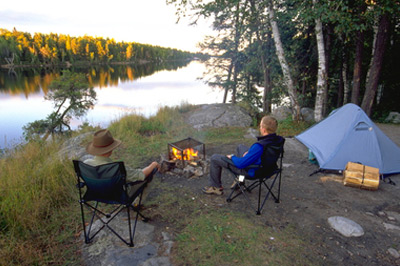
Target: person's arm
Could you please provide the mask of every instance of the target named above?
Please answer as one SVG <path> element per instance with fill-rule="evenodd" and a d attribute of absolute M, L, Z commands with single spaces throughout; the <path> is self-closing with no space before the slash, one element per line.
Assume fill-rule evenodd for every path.
<path fill-rule="evenodd" d="M 156 162 L 155 161 L 153 162 L 142 170 L 144 174 L 146 177 L 151 174 L 152 171 L 156 168 L 157 168 L 159 172 L 160 169 L 160 165 Z"/>
<path fill-rule="evenodd" d="M 252 164 L 258 164 L 260 161 L 261 156 L 263 152 L 263 148 L 261 144 L 257 143 L 254 143 L 250 148 L 248 152 L 242 157 L 232 156 L 231 159 L 237 168 L 242 169 L 247 167 Z"/>

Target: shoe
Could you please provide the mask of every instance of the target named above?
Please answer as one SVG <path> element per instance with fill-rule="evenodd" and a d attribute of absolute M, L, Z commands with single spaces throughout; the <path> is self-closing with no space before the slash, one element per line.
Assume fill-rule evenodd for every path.
<path fill-rule="evenodd" d="M 211 186 L 209 187 L 207 186 L 202 189 L 203 193 L 208 194 L 212 194 L 221 195 L 223 194 L 223 190 L 222 188 L 218 188 Z"/>
<path fill-rule="evenodd" d="M 234 181 L 231 186 L 230 188 L 233 190 L 235 190 L 239 189 L 239 188 L 238 184 L 243 185 L 246 183 L 244 182 L 239 182 L 238 180 L 234 180 Z"/>

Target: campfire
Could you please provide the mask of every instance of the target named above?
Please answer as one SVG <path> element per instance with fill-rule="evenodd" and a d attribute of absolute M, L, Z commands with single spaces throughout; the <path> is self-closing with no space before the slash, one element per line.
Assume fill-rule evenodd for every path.
<path fill-rule="evenodd" d="M 201 142 L 189 137 L 189 138 L 176 142 L 168 144 L 168 150 L 169 158 L 170 160 L 193 161 L 205 158 L 205 147 L 204 143 Z M 199 151 L 203 152 L 202 153 L 202 157 L 199 155 Z"/>
<path fill-rule="evenodd" d="M 204 175 L 208 171 L 208 167 L 206 161 L 205 148 L 205 144 L 190 137 L 173 143 L 168 143 L 168 160 L 163 159 L 162 166 L 162 170 L 167 173 L 172 174 L 182 175 L 186 177 L 200 176 Z"/>

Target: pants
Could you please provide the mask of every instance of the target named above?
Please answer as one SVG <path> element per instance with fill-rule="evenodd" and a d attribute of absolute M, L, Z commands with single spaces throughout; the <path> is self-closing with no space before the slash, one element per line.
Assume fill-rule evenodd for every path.
<path fill-rule="evenodd" d="M 228 168 L 228 163 L 227 163 L 221 159 L 224 157 L 226 157 L 226 155 L 217 154 L 213 154 L 210 160 L 210 173 L 209 180 L 210 186 L 216 187 L 218 188 L 222 187 L 221 177 L 222 169 L 223 168 Z M 243 157 L 243 154 L 248 151 L 249 148 L 246 146 L 241 144 L 237 147 L 236 152 L 236 156 L 239 157 Z M 230 164 L 230 169 L 236 174 L 242 175 L 246 175 L 247 174 L 246 170 L 237 168 L 231 165 Z"/>

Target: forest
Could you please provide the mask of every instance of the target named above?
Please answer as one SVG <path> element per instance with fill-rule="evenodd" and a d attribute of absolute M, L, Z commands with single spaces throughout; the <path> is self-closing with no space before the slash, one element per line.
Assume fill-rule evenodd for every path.
<path fill-rule="evenodd" d="M 166 0 L 167 4 L 175 5 L 178 22 L 181 17 L 189 17 L 194 26 L 201 18 L 211 21 L 215 35 L 206 37 L 200 45 L 201 53 L 193 54 L 179 50 L 135 43 L 116 42 L 112 39 L 86 36 L 80 37 L 58 34 L 44 34 L 36 33 L 32 36 L 28 33 L 0 29 L 0 65 L 37 65 L 60 64 L 130 62 L 134 63 L 150 61 L 156 62 L 185 59 L 203 55 L 212 56 L 207 62 L 208 71 L 203 78 L 208 84 L 224 91 L 223 102 L 242 103 L 250 108 L 268 113 L 274 104 L 281 104 L 283 99 L 287 99 L 291 107 L 293 119 L 301 119 L 301 107 L 314 108 L 314 121 L 319 121 L 325 117 L 334 109 L 350 102 L 359 105 L 372 119 L 383 120 L 391 110 L 399 112 L 400 88 L 400 0 L 214 0 Z"/>
<path fill-rule="evenodd" d="M 99 63 L 126 62 L 130 63 L 151 62 L 157 62 L 188 59 L 193 57 L 192 53 L 170 48 L 166 48 L 132 42 L 117 42 L 113 39 L 87 36 L 79 37 L 74 37 L 62 34 L 49 34 L 35 33 L 33 36 L 29 33 L 17 31 L 15 28 L 11 31 L 0 28 L 0 65 L 24 65 L 37 66 L 46 65 L 69 64 L 90 63 L 94 64 Z"/>
<path fill-rule="evenodd" d="M 400 63 L 400 0 L 217 0 L 213 1 L 193 0 L 167 0 L 168 4 L 176 6 L 176 17 L 190 17 L 194 26 L 201 18 L 211 21 L 216 35 L 207 37 L 201 45 L 202 51 L 214 55 L 213 60 L 209 61 L 209 76 L 206 80 L 209 84 L 225 91 L 224 102 L 245 102 L 266 112 L 270 112 L 272 104 L 280 102 L 283 96 L 289 97 L 293 118 L 301 118 L 300 113 L 301 107 L 310 107 L 314 109 L 314 119 L 319 121 L 334 109 L 350 102 L 358 105 L 370 116 L 379 120 L 391 111 L 399 111 Z"/>

